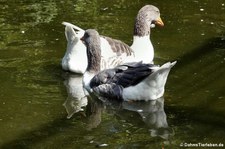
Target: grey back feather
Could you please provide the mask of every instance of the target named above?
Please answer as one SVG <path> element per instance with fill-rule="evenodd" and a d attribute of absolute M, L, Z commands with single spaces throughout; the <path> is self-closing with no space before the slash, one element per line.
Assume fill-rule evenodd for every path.
<path fill-rule="evenodd" d="M 110 45 L 113 51 L 114 52 L 118 55 L 116 56 L 119 56 L 124 53 L 126 53 L 127 57 L 128 56 L 132 55 L 133 50 L 126 44 L 123 42 L 119 40 L 113 39 L 109 37 L 104 36 L 100 36 L 103 38 L 107 40 L 107 41 Z"/>

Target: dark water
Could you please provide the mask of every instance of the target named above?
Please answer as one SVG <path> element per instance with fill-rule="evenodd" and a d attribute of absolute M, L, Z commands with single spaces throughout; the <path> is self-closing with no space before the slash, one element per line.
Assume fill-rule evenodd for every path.
<path fill-rule="evenodd" d="M 85 28 L 96 28 L 101 34 L 110 36 L 124 41 L 129 44 L 132 42 L 132 32 L 134 21 L 137 11 L 150 1 L 114 0 L 100 1 L 94 0 L 90 2 L 81 0 L 55 1 L 40 1 L 30 0 L 12 1 L 0 0 L 0 7 L 0 129 L 0 148 L 93 148 L 97 147 L 108 148 L 180 148 L 182 142 L 186 147 L 188 143 L 199 143 L 225 144 L 225 74 L 225 0 L 184 0 L 180 2 L 174 1 L 152 1 L 150 2 L 160 8 L 165 27 L 161 28 L 156 27 L 152 31 L 151 39 L 155 48 L 155 63 L 161 64 L 167 61 L 178 60 L 177 64 L 172 70 L 169 76 L 164 97 L 154 102 L 122 103 L 105 102 L 104 104 L 98 100 L 83 99 L 79 103 L 75 97 L 78 92 L 74 93 L 72 88 L 77 85 L 82 77 L 61 71 L 60 61 L 64 54 L 66 46 L 66 40 L 64 34 L 64 27 L 60 22 L 67 21 Z M 82 110 L 80 106 L 86 106 Z"/>

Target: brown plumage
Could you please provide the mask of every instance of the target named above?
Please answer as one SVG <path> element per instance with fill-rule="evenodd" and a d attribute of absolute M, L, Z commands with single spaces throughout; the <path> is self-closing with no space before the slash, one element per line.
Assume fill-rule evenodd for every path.
<path fill-rule="evenodd" d="M 104 36 L 100 36 L 102 37 L 107 40 L 107 41 L 111 47 L 113 51 L 114 52 L 118 55 L 116 56 L 119 56 L 123 54 L 124 53 L 128 54 L 126 55 L 128 56 L 132 55 L 133 51 L 128 45 L 123 42 L 119 40 L 113 39 L 109 37 Z"/>

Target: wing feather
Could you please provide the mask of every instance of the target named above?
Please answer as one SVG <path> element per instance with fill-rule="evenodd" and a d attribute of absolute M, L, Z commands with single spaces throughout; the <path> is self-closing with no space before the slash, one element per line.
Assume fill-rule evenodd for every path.
<path fill-rule="evenodd" d="M 144 64 L 141 62 L 132 62 L 134 63 L 129 63 L 121 65 L 118 66 L 113 69 L 107 69 L 102 71 L 93 77 L 90 83 L 90 86 L 97 95 L 104 97 L 118 99 L 122 99 L 122 95 L 123 89 L 129 86 L 132 86 L 137 84 L 147 77 L 153 72 L 151 68 L 155 65 L 149 64 Z"/>
<path fill-rule="evenodd" d="M 114 84 L 119 85 L 123 87 L 133 86 L 137 84 L 153 72 L 152 71 L 151 66 L 154 66 L 151 64 L 144 64 L 141 62 L 132 62 L 134 63 L 129 63 L 121 65 L 118 66 L 113 69 L 107 69 L 102 71 L 93 77 L 93 78 L 90 83 L 90 86 L 91 88 L 96 87 L 100 85 L 107 84 Z"/>
<path fill-rule="evenodd" d="M 104 97 L 115 99 L 122 99 L 122 95 L 123 87 L 119 85 L 117 85 L 113 83 L 111 84 L 103 84 L 93 88 L 94 92 L 98 94 L 97 95 Z"/>
<path fill-rule="evenodd" d="M 132 55 L 133 51 L 128 45 L 123 42 L 119 40 L 113 39 L 109 37 L 104 36 L 100 36 L 103 38 L 107 40 L 112 49 L 117 55 L 118 56 L 120 56 L 124 53 L 126 53 L 127 57 L 128 56 Z"/>

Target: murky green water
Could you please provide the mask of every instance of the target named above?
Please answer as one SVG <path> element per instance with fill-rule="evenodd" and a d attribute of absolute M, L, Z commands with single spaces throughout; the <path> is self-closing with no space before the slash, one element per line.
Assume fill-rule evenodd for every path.
<path fill-rule="evenodd" d="M 73 96 L 77 96 L 79 87 L 77 85 L 81 78 L 80 76 L 69 74 L 61 70 L 60 61 L 64 54 L 66 46 L 66 40 L 64 34 L 64 27 L 60 22 L 67 21 L 85 28 L 97 28 L 100 33 L 122 40 L 130 44 L 132 39 L 133 22 L 138 10 L 150 1 L 115 0 L 89 2 L 80 0 L 56 1 L 40 1 L 30 0 L 12 1 L 0 0 L 0 130 L 0 148 L 93 148 L 97 147 L 108 148 L 163 148 L 180 148 L 180 143 L 212 143 L 216 144 L 223 143 L 225 149 L 225 78 L 225 16 L 225 0 L 204 0 L 162 1 L 152 1 L 150 2 L 160 8 L 165 27 L 153 29 L 151 38 L 155 49 L 155 63 L 161 64 L 167 61 L 178 60 L 177 65 L 172 70 L 167 83 L 165 97 L 153 102 L 123 103 L 102 103 L 97 100 L 89 100 L 86 108 L 80 109 L 80 105 L 87 105 L 87 99 L 82 99 L 81 103 Z M 75 93 L 71 89 L 75 87 Z"/>

